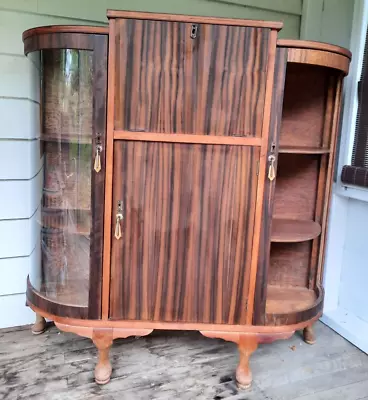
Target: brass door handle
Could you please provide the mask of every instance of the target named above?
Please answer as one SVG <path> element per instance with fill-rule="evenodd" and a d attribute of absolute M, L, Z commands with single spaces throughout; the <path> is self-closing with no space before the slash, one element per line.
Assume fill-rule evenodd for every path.
<path fill-rule="evenodd" d="M 270 155 L 268 158 L 269 164 L 268 174 L 268 178 L 271 182 L 272 181 L 274 180 L 276 176 L 275 165 L 274 166 L 276 158 L 274 155 Z"/>
<path fill-rule="evenodd" d="M 100 156 L 102 149 L 102 145 L 98 144 L 96 146 L 96 153 L 94 163 L 94 169 L 97 173 L 101 171 L 101 156 Z"/>
<path fill-rule="evenodd" d="M 96 142 L 95 148 L 96 150 L 94 164 L 94 169 L 98 174 L 101 170 L 101 153 L 103 148 L 102 147 L 101 134 L 99 133 L 97 133 L 96 138 Z"/>
<path fill-rule="evenodd" d="M 122 233 L 121 226 L 120 222 L 123 220 L 122 205 L 122 203 L 119 199 L 118 204 L 116 216 L 115 233 L 115 237 L 118 241 L 122 236 Z"/>

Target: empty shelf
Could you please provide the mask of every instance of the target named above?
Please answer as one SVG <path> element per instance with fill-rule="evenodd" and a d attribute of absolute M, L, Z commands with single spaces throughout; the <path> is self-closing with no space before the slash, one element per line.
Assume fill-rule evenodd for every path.
<path fill-rule="evenodd" d="M 58 134 L 45 133 L 41 134 L 40 140 L 44 142 L 70 143 L 85 144 L 92 144 L 92 136 L 90 135 L 86 135 L 64 134 Z"/>
<path fill-rule="evenodd" d="M 266 314 L 286 314 L 305 310 L 312 307 L 315 303 L 317 299 L 315 291 L 302 287 L 284 287 L 273 285 L 268 285 L 267 290 Z"/>
<path fill-rule="evenodd" d="M 319 236 L 321 232 L 321 227 L 316 221 L 274 218 L 272 222 L 271 242 L 299 242 L 311 240 Z"/>
<path fill-rule="evenodd" d="M 292 146 L 280 146 L 279 151 L 279 153 L 283 153 L 302 154 L 326 154 L 330 152 L 329 148 L 312 147 Z"/>

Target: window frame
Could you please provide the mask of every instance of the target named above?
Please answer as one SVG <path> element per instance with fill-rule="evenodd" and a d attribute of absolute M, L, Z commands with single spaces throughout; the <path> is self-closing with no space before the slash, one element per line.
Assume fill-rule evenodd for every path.
<path fill-rule="evenodd" d="M 341 182 L 341 173 L 344 165 L 351 165 L 356 128 L 358 105 L 358 84 L 361 78 L 364 50 L 368 26 L 368 0 L 356 0 L 354 6 L 353 25 L 351 36 L 350 47 L 353 54 L 349 74 L 345 79 L 344 86 L 344 109 L 341 116 L 342 120 L 339 157 L 337 168 L 337 181 L 334 185 L 334 192 L 340 195 L 368 202 L 368 188 L 351 185 Z"/>

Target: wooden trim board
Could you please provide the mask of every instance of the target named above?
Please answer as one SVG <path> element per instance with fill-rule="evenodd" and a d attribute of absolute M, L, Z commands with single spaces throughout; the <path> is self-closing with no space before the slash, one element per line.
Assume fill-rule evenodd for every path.
<path fill-rule="evenodd" d="M 267 28 L 277 30 L 281 30 L 283 26 L 282 22 L 263 21 L 227 18 L 222 18 L 199 16 L 160 13 L 140 12 L 133 11 L 113 10 L 107 10 L 107 17 L 111 19 L 117 18 L 151 20 L 162 21 L 185 22 L 189 23 L 206 24 L 228 25 L 235 26 L 241 26 L 261 28 Z"/>

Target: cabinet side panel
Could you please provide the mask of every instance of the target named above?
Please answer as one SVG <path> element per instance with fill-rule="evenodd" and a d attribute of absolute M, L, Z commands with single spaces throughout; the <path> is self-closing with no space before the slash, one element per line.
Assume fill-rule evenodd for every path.
<path fill-rule="evenodd" d="M 328 87 L 328 79 L 331 72 L 328 68 L 317 66 L 294 63 L 288 63 L 287 68 L 281 132 L 280 143 L 281 146 L 303 146 L 318 147 L 322 146 L 323 133 L 326 110 L 326 98 Z"/>
<path fill-rule="evenodd" d="M 113 238 L 111 264 L 112 272 L 110 306 L 110 319 L 240 324 L 244 320 L 246 309 L 252 246 L 257 182 L 256 165 L 259 158 L 259 149 L 248 146 L 232 146 L 116 141 L 114 147 L 114 166 L 113 207 L 122 201 L 121 239 Z M 113 219 L 113 235 L 115 227 L 115 219 Z"/>
<path fill-rule="evenodd" d="M 253 322 L 256 325 L 264 325 L 267 290 L 267 277 L 269 264 L 270 250 L 270 238 L 275 184 L 276 180 L 272 182 L 265 177 L 266 183 L 265 183 L 261 233 L 260 246 L 256 283 Z M 278 48 L 276 54 L 274 88 L 272 100 L 271 121 L 271 130 L 269 138 L 269 149 L 273 144 L 275 147 L 275 152 L 277 155 L 281 125 L 281 121 L 283 100 L 287 57 L 287 49 L 283 48 Z M 277 168 L 277 159 L 276 157 L 275 168 Z"/>
<path fill-rule="evenodd" d="M 270 30 L 258 28 L 197 24 L 193 35 L 193 25 L 187 23 L 140 20 L 117 20 L 116 52 L 117 56 L 115 110 L 115 130 L 156 133 L 177 133 L 228 136 L 261 136 L 268 60 L 268 46 Z"/>
<path fill-rule="evenodd" d="M 88 317 L 91 319 L 101 318 L 102 273 L 102 264 L 104 231 L 103 224 L 105 179 L 104 175 L 105 169 L 106 116 L 107 74 L 107 35 L 96 35 L 94 38 L 94 54 L 93 67 L 95 76 L 93 90 L 93 154 L 96 154 L 96 147 L 100 142 L 102 146 L 101 156 L 101 171 L 97 173 L 93 170 L 94 159 L 92 156 L 92 187 L 93 189 L 92 200 L 91 256 L 90 273 L 90 285 L 88 309 Z"/>

